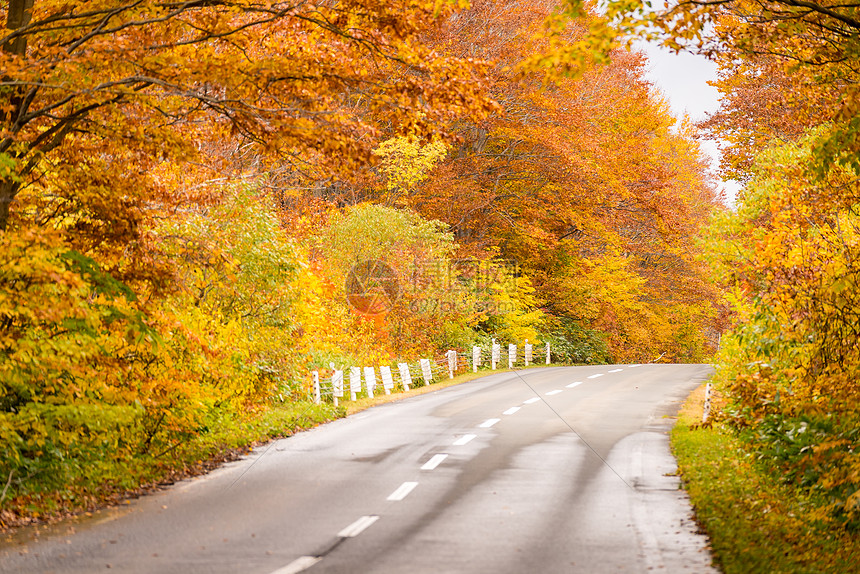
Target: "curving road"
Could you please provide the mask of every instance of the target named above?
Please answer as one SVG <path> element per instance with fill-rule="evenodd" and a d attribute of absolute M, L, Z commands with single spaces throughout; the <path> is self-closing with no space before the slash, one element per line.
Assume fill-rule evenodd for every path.
<path fill-rule="evenodd" d="M 36 539 L 29 530 L 0 547 L 0 571 L 21 574 L 118 572 L 292 574 L 305 573 L 436 573 L 712 572 L 706 538 L 697 533 L 686 497 L 679 488 L 667 435 L 680 401 L 712 373 L 705 365 L 619 365 L 546 368 L 499 374 L 375 408 L 257 449 L 253 455 L 208 474 L 85 521 L 56 526 Z"/>

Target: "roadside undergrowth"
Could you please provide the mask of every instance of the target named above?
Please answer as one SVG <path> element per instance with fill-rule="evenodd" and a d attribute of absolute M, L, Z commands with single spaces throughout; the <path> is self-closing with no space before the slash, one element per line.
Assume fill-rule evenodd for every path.
<path fill-rule="evenodd" d="M 701 426 L 704 392 L 703 386 L 692 393 L 680 411 L 678 420 L 671 434 L 672 447 L 678 462 L 679 471 L 694 508 L 697 521 L 710 538 L 715 564 L 728 574 L 777 573 L 841 573 L 860 572 L 860 536 L 834 524 L 820 503 L 783 480 L 781 476 L 761 463 L 752 449 L 730 429 L 720 424 Z"/>

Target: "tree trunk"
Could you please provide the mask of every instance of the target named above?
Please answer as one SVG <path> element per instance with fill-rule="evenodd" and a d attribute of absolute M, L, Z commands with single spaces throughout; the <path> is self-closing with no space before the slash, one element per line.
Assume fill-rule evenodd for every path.
<path fill-rule="evenodd" d="M 7 30 L 16 30 L 29 24 L 32 14 L 34 0 L 10 0 L 6 26 Z M 5 43 L 2 47 L 3 51 L 21 56 L 25 55 L 26 49 L 26 36 L 20 36 Z"/>
<path fill-rule="evenodd" d="M 28 25 L 31 19 L 34 4 L 34 0 L 9 0 L 9 4 L 6 25 L 6 30 L 15 31 Z M 0 181 L 0 231 L 5 231 L 8 223 L 10 205 L 20 188 L 20 183 L 9 178 Z M 11 39 L 4 43 L 0 49 L 6 53 L 24 57 L 26 53 L 26 36 L 22 35 Z M 21 100 L 20 90 L 12 90 L 8 97 L 13 111 L 9 115 L 3 114 L 2 120 L 7 126 L 12 124 Z"/>
<path fill-rule="evenodd" d="M 0 232 L 5 231 L 7 227 L 11 202 L 13 201 L 20 188 L 20 183 L 13 181 L 10 179 L 5 179 L 0 182 Z"/>

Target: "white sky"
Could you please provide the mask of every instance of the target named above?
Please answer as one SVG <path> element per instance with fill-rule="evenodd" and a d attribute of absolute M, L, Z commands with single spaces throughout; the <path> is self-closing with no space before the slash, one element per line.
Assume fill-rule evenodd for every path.
<path fill-rule="evenodd" d="M 708 113 L 714 112 L 718 108 L 720 95 L 716 88 L 707 84 L 709 80 L 716 79 L 717 65 L 703 57 L 685 53 L 676 54 L 670 50 L 646 43 L 639 43 L 636 47 L 646 52 L 650 61 L 646 76 L 666 97 L 674 114 L 679 117 L 686 113 L 695 121 L 704 119 Z M 719 165 L 719 152 L 714 141 L 700 141 L 702 148 L 712 159 L 712 168 L 716 171 Z M 729 205 L 733 205 L 739 186 L 734 182 L 723 182 L 722 187 L 725 191 Z"/>

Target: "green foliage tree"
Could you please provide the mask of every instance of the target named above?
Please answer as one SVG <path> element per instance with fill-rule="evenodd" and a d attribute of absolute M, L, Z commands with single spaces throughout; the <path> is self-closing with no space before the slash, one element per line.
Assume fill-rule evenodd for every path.
<path fill-rule="evenodd" d="M 299 257 L 294 247 L 284 233 L 270 205 L 249 186 L 228 190 L 223 202 L 194 214 L 184 213 L 158 231 L 169 247 L 168 256 L 180 261 L 177 293 L 164 302 L 185 328 L 206 343 L 211 355 L 200 365 L 202 377 L 214 378 L 221 393 L 217 401 L 237 401 L 240 405 L 251 399 L 261 399 L 284 392 L 291 375 L 290 369 L 297 327 L 294 308 L 297 298 L 295 287 Z M 216 359 L 224 364 L 215 369 L 212 364 Z M 199 362 L 190 357 L 189 362 Z"/>

